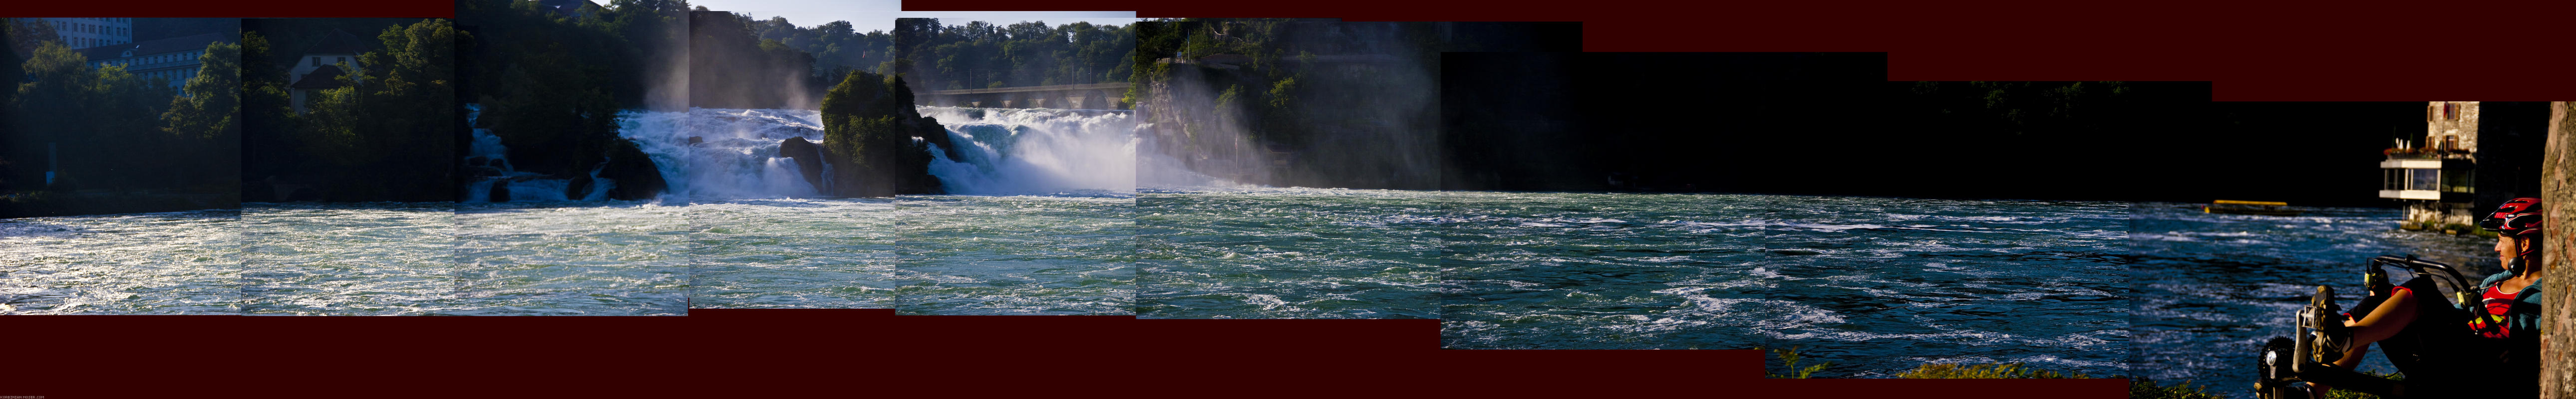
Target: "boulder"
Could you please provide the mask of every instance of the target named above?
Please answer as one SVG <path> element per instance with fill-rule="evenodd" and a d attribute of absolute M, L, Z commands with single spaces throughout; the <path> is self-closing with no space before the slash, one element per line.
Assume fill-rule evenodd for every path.
<path fill-rule="evenodd" d="M 490 202 L 508 202 L 511 198 L 508 187 L 508 181 L 505 179 L 498 179 L 491 182 L 492 187 L 489 191 L 487 201 Z"/>
<path fill-rule="evenodd" d="M 790 158 L 797 164 L 804 179 L 815 188 L 818 193 L 825 192 L 822 182 L 822 150 L 821 146 L 799 137 L 790 137 L 782 141 L 779 148 L 779 156 Z"/>
<path fill-rule="evenodd" d="M 608 197 L 619 200 L 639 200 L 652 199 L 666 190 L 666 184 L 655 163 L 632 142 L 627 140 L 612 140 L 605 166 L 598 174 L 599 178 L 613 180 L 615 183 Z"/>
<path fill-rule="evenodd" d="M 587 198 L 585 195 L 595 181 L 592 177 L 586 174 L 577 174 L 568 182 L 565 194 L 565 198 L 573 200 L 582 200 Z"/>

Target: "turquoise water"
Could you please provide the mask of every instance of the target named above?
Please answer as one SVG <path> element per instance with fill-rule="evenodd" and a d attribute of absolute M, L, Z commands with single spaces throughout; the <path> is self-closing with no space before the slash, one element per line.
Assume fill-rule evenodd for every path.
<path fill-rule="evenodd" d="M 1713 195 L 1507 193 L 1453 193 L 1452 219 L 1444 224 L 1443 346 L 1455 349 L 1732 349 L 1797 347 L 1809 359 L 1834 363 L 1817 377 L 1884 377 L 1928 363 L 2022 362 L 2044 369 L 2100 375 L 2126 374 L 2129 334 L 2126 249 L 2127 203 L 1939 200 L 1894 198 Z"/>
<path fill-rule="evenodd" d="M 1137 199 L 1138 288 L 1136 314 L 1144 318 L 1439 318 L 1441 240 L 1437 227 L 1445 215 L 1441 202 L 1446 193 L 1414 191 L 1295 189 L 1245 189 L 1237 190 L 1146 190 Z"/>
<path fill-rule="evenodd" d="M 725 201 L 689 205 L 685 211 L 690 224 L 690 304 L 692 308 L 894 308 L 898 302 L 895 291 L 913 278 L 900 271 L 900 209 L 894 201 L 879 199 L 778 199 Z"/>
<path fill-rule="evenodd" d="M 683 316 L 688 308 L 690 225 L 681 207 L 639 202 L 584 203 L 531 203 L 460 204 L 455 219 L 456 293 L 463 309 L 450 315 Z"/>
<path fill-rule="evenodd" d="M 2243 290 L 2197 271 L 2214 258 L 2148 254 L 2149 262 L 2182 272 L 2135 274 L 2152 298 L 2135 307 L 2153 349 L 2131 357 L 2130 205 L 2124 203 L 1729 195 L 1522 193 L 1254 188 L 1203 188 L 1031 195 L 942 195 L 868 199 L 712 199 L 692 204 L 640 202 L 253 204 L 247 210 L 18 219 L 0 222 L 3 304 L 20 314 L 543 315 L 685 315 L 688 308 L 890 308 L 913 315 L 1135 315 L 1145 318 L 1442 318 L 1441 346 L 1453 349 L 1730 349 L 1799 347 L 1808 357 L 1836 364 L 1819 376 L 1876 378 L 1934 362 L 2024 362 L 2040 368 L 2098 375 L 2128 374 L 2132 363 L 2147 363 L 2155 378 L 2213 376 L 2231 343 L 2265 337 L 2262 318 L 2193 312 L 2201 292 L 2223 293 L 2212 304 L 2278 310 L 2261 285 Z M 2235 220 L 2193 217 L 2171 225 L 2148 219 L 2142 247 L 2186 253 L 2273 248 L 2244 237 L 2194 241 L 2242 230 Z M 2283 253 L 2313 264 L 2420 243 L 2463 244 L 2369 228 L 2336 234 L 2377 238 L 2323 254 Z M 2357 228 L 2382 221 L 2368 216 L 2355 225 L 2334 218 L 2284 220 Z"/>
<path fill-rule="evenodd" d="M 456 207 L 453 203 L 255 204 L 246 204 L 239 222 L 244 312 L 257 315 L 414 315 L 445 314 L 462 310 L 467 304 L 456 300 Z"/>
<path fill-rule="evenodd" d="M 1042 196 L 905 196 L 895 201 L 906 213 L 901 222 L 902 262 L 898 268 L 916 279 L 897 289 L 898 311 L 904 314 L 951 315 L 1133 315 L 1135 303 L 1134 235 L 1136 199 L 1123 194 Z"/>

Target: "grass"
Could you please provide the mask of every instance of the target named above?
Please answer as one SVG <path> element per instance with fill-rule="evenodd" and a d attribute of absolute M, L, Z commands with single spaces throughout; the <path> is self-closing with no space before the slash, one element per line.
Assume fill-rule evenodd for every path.
<path fill-rule="evenodd" d="M 1803 359 L 1797 346 L 1786 349 L 1773 349 L 1769 350 L 1782 359 L 1791 373 L 1787 375 L 1777 374 L 1770 374 L 1766 378 L 1785 378 L 1804 379 L 1809 378 L 1814 373 L 1820 371 L 1829 366 L 1831 362 L 1822 362 L 1802 368 L 1797 366 Z"/>
<path fill-rule="evenodd" d="M 2222 397 L 2209 392 L 2207 386 L 2193 384 L 2189 381 L 2169 386 L 2161 386 L 2148 379 L 2132 379 L 2130 398 L 2137 399 L 2217 399 Z M 2334 390 L 2325 395 L 2326 399 L 2378 399 L 2378 396 L 2347 390 Z M 2382 373 L 2365 371 L 2364 373 L 2390 379 L 2403 380 L 2402 373 Z"/>
<path fill-rule="evenodd" d="M 1962 364 L 1952 363 L 1926 364 L 1897 375 L 1898 378 L 1946 379 L 2085 379 L 2094 377 L 2082 373 L 2070 374 L 2028 367 L 2021 362 L 2005 363 Z M 2129 398 L 2138 399 L 2222 399 L 2222 396 L 2209 392 L 2208 386 L 2195 384 L 2190 381 L 2168 386 L 2160 385 L 2149 379 L 2132 378 Z M 1829 366 L 1831 362 L 1821 362 L 1801 368 L 1798 364 L 1808 359 L 1800 354 L 1797 346 L 1785 349 L 1767 349 L 1783 361 L 1790 374 L 1770 374 L 1767 378 L 1790 378 L 1805 379 Z M 2326 399 L 2377 399 L 2377 396 L 2348 390 L 2333 390 L 2326 395 Z M 2364 372 L 2371 375 L 2403 381 L 2402 373 Z"/>
<path fill-rule="evenodd" d="M 2040 379 L 2093 378 L 2084 374 L 2068 375 L 2052 371 L 2030 368 L 2021 362 L 2009 363 L 1963 364 L 1948 363 L 1926 364 L 1909 371 L 1899 374 L 1897 378 L 1924 379 L 2004 379 L 2008 378 L 2029 379 Z"/>
<path fill-rule="evenodd" d="M 1897 378 L 1950 379 L 1984 379 L 2007 378 L 2036 379 L 2085 379 L 2094 377 L 2083 374 L 2066 374 L 2053 371 L 2031 368 L 2022 363 L 1953 364 L 1949 363 L 1926 364 L 1897 375 Z M 1800 368 L 1800 363 L 1809 360 L 1800 353 L 1798 346 L 1785 349 L 1767 349 L 1783 362 L 1790 374 L 1769 374 L 1767 378 L 1784 378 L 1805 379 L 1830 366 L 1832 362 L 1820 362 Z"/>
<path fill-rule="evenodd" d="M 2129 397 L 2133 399 L 2223 399 L 2222 396 L 2208 392 L 2206 386 L 2193 384 L 2189 381 L 2169 386 L 2161 386 L 2150 380 L 2141 378 L 2131 380 Z"/>

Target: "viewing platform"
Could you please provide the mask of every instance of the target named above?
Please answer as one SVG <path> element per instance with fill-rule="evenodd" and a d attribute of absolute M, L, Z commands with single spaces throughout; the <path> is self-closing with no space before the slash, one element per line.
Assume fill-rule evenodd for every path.
<path fill-rule="evenodd" d="M 1129 84 L 1125 82 L 1009 87 L 928 91 L 915 94 L 918 103 L 936 106 L 1004 108 L 1112 109 Z M 1112 92 L 1120 93 L 1120 96 L 1108 96 Z"/>

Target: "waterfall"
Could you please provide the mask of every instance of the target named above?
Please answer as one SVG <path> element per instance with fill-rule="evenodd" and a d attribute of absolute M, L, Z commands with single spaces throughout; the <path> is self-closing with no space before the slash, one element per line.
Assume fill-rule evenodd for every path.
<path fill-rule="evenodd" d="M 1137 182 L 1137 127 L 1127 110 L 1006 109 L 918 107 L 924 116 L 938 119 L 961 156 L 951 160 L 944 149 L 934 148 L 929 171 L 948 193 L 978 195 L 1133 192 Z M 795 136 L 819 144 L 824 140 L 818 110 L 694 108 L 686 112 L 629 110 L 618 114 L 619 135 L 633 142 L 655 163 L 673 196 L 710 200 L 817 196 L 820 192 L 803 178 L 801 166 L 780 154 L 781 141 Z M 510 201 L 602 200 L 616 182 L 597 178 L 600 168 L 589 170 L 594 182 L 582 193 L 566 198 L 570 180 L 515 170 L 507 161 L 507 147 L 487 129 L 476 129 L 468 160 L 478 160 L 480 182 L 470 187 L 467 201 L 486 201 L 494 184 L 507 188 Z M 469 106 L 469 123 L 480 115 L 481 106 Z M 821 164 L 826 174 L 835 165 Z"/>
<path fill-rule="evenodd" d="M 963 159 L 950 159 L 944 149 L 934 148 L 929 173 L 939 178 L 945 191 L 955 194 L 1039 194 L 1081 192 L 1130 193 L 1136 187 L 1136 124 L 1127 110 L 999 109 L 945 107 L 917 107 L 923 116 L 939 120 Z"/>
<path fill-rule="evenodd" d="M 500 137 L 485 128 L 472 128 L 473 140 L 464 161 L 477 178 L 466 187 L 467 193 L 462 202 L 489 202 L 492 190 L 497 186 L 507 191 L 508 201 L 568 201 L 566 191 L 570 185 L 570 179 L 551 178 L 539 173 L 519 171 L 507 160 L 508 149 Z M 469 126 L 476 126 L 483 108 L 480 104 L 467 104 Z M 595 195 L 604 194 L 605 190 L 593 190 Z"/>
<path fill-rule="evenodd" d="M 803 179 L 801 169 L 793 160 L 779 155 L 781 141 L 792 136 L 819 143 L 823 140 L 819 112 L 812 110 L 694 108 L 687 112 L 624 111 L 619 117 L 621 135 L 634 142 L 656 163 L 671 193 L 694 199 L 717 199 L 806 197 L 818 195 L 814 186 Z"/>

